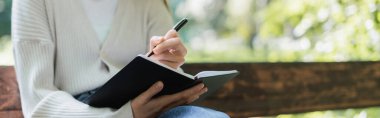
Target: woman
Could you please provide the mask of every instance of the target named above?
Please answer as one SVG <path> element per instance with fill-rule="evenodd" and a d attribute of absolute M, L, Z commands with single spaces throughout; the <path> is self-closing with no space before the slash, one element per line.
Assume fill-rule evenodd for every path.
<path fill-rule="evenodd" d="M 186 51 L 177 34 L 174 30 L 167 31 L 173 25 L 164 0 L 45 0 L 13 0 L 12 33 L 17 76 L 20 90 L 23 113 L 25 117 L 134 117 L 138 118 L 155 117 L 187 117 L 189 113 L 194 114 L 205 113 L 210 116 L 221 117 L 227 117 L 225 114 L 205 108 L 177 106 L 192 102 L 208 90 L 202 83 L 179 93 L 156 98 L 151 98 L 165 86 L 160 82 L 156 83 L 143 93 L 123 106 L 119 109 L 103 108 L 94 108 L 77 100 L 76 96 L 87 96 L 81 93 L 86 93 L 102 85 L 137 55 L 151 50 L 156 46 L 152 58 L 174 68 L 178 68 L 183 64 Z M 156 36 L 162 34 L 166 36 Z"/>

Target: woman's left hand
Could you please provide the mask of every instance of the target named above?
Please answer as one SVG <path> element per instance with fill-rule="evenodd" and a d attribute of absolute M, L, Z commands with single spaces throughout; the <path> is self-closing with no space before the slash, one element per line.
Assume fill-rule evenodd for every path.
<path fill-rule="evenodd" d="M 166 34 L 165 36 L 153 36 L 150 41 L 150 51 L 154 50 L 153 51 L 154 53 L 155 54 L 150 57 L 162 63 L 175 69 L 177 69 L 184 63 L 186 54 L 187 54 L 187 51 L 180 38 L 175 30 L 169 30 Z"/>

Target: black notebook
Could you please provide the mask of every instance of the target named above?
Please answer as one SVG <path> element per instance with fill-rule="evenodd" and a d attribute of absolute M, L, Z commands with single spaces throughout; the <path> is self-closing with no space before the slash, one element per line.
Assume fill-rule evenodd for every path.
<path fill-rule="evenodd" d="M 153 84 L 158 81 L 163 81 L 164 87 L 162 91 L 158 93 L 155 97 L 163 95 L 173 94 L 181 91 L 196 85 L 202 82 L 208 87 L 208 92 L 201 96 L 199 100 L 203 98 L 220 88 L 224 83 L 233 78 L 239 73 L 235 70 L 225 71 L 203 71 L 194 76 L 187 74 L 171 68 L 165 65 L 155 61 L 144 55 L 138 55 L 127 65 L 94 93 L 89 99 L 88 105 L 95 107 L 109 107 L 117 109 L 119 108 L 148 89 Z"/>

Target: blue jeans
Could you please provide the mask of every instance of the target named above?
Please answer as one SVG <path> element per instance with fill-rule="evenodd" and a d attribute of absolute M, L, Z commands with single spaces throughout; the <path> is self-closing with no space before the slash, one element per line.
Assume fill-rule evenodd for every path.
<path fill-rule="evenodd" d="M 214 110 L 207 108 L 195 106 L 179 106 L 174 108 L 173 108 L 168 111 L 165 112 L 161 114 L 158 118 L 228 118 L 230 117 L 226 114 L 222 112 Z"/>
<path fill-rule="evenodd" d="M 178 106 L 176 107 L 171 109 L 161 114 L 158 118 L 228 118 L 230 117 L 226 114 L 222 112 L 207 108 L 195 106 Z M 76 99 L 84 103 L 88 104 L 88 99 L 89 99 L 91 95 L 95 93 L 97 89 L 95 89 L 90 91 L 82 93 L 73 97 L 77 98 Z"/>

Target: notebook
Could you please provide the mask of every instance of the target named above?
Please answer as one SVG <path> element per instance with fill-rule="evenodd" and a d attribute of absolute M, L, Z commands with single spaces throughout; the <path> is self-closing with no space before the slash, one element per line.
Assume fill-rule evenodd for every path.
<path fill-rule="evenodd" d="M 88 105 L 95 107 L 108 107 L 117 109 L 119 108 L 148 89 L 153 84 L 158 81 L 163 81 L 164 87 L 162 91 L 158 93 L 155 97 L 172 94 L 179 92 L 196 85 L 202 82 L 208 87 L 208 92 L 201 96 L 199 100 L 203 99 L 224 85 L 224 83 L 238 75 L 238 71 L 234 70 L 222 71 L 203 71 L 194 76 L 174 69 L 167 66 L 144 55 L 138 55 L 127 65 L 94 93 L 89 99 Z"/>

